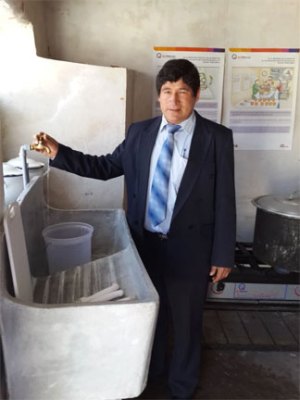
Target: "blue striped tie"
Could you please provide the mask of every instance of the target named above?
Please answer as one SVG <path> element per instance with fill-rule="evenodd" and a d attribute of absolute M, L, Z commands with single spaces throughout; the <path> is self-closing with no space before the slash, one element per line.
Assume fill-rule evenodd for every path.
<path fill-rule="evenodd" d="M 152 227 L 159 225 L 166 217 L 170 172 L 173 152 L 174 144 L 174 133 L 182 127 L 179 125 L 172 125 L 168 124 L 166 127 L 168 134 L 166 139 L 162 147 L 156 166 L 153 177 L 148 207 L 148 214 Z"/>

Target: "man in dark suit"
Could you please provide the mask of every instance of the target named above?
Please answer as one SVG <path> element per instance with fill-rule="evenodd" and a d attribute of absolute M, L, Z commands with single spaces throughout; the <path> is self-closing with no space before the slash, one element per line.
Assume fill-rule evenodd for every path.
<path fill-rule="evenodd" d="M 154 379 L 167 373 L 171 398 L 191 399 L 198 383 L 201 348 L 202 315 L 209 277 L 214 283 L 226 278 L 234 264 L 235 234 L 235 203 L 233 145 L 232 131 L 202 117 L 193 109 L 200 96 L 199 74 L 192 62 L 182 59 L 168 61 L 158 73 L 156 83 L 162 116 L 132 124 L 129 128 L 125 139 L 112 153 L 98 157 L 84 154 L 58 143 L 48 135 L 41 133 L 36 136 L 50 149 L 51 165 L 82 176 L 105 180 L 124 175 L 127 189 L 127 220 L 135 243 L 147 270 L 160 296 L 160 307 L 148 379 Z M 168 151 L 170 158 L 163 160 L 160 169 L 168 167 L 159 182 L 159 188 L 154 188 L 161 152 L 167 140 L 171 140 Z M 168 331 L 172 327 L 173 348 L 169 364 L 167 366 Z M 167 198 L 163 200 L 163 187 L 167 187 Z M 156 215 L 157 211 L 161 214 L 159 219 Z"/>

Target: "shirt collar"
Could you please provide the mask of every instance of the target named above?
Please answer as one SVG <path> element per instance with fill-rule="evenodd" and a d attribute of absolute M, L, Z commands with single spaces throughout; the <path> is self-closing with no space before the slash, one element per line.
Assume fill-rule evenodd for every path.
<path fill-rule="evenodd" d="M 196 119 L 195 112 L 193 111 L 191 115 L 185 120 L 183 121 L 179 124 L 182 128 L 185 131 L 190 134 L 192 134 L 194 130 Z M 163 130 L 168 123 L 164 115 L 162 115 L 162 120 L 160 128 L 160 132 Z"/>

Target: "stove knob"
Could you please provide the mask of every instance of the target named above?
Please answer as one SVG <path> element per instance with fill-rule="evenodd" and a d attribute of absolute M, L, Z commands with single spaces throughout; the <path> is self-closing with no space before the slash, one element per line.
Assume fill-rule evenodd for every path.
<path fill-rule="evenodd" d="M 218 281 L 217 286 L 216 288 L 217 292 L 222 292 L 225 288 L 225 283 L 221 282 L 219 282 Z"/>

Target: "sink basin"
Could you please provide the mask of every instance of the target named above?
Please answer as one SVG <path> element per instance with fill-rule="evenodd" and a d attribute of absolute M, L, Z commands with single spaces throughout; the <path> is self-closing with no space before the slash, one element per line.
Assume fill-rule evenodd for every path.
<path fill-rule="evenodd" d="M 124 211 L 120 209 L 106 210 L 62 210 L 49 207 L 44 194 L 46 175 L 34 178 L 15 202 L 6 210 L 4 223 L 5 229 L 1 239 L 2 255 L 0 267 L 0 327 L 8 391 L 10 400 L 24 399 L 37 400 L 84 400 L 115 399 L 135 397 L 142 392 L 146 384 L 151 351 L 158 309 L 158 296 L 138 254 L 128 228 Z M 92 225 L 94 229 L 92 241 L 92 262 L 49 274 L 45 246 L 41 231 L 47 226 L 57 222 L 81 221 Z M 94 294 L 117 283 L 125 295 L 110 301 L 93 300 Z M 92 299 L 86 302 L 80 301 L 83 297 Z M 6 258 L 6 246 L 9 253 Z"/>

